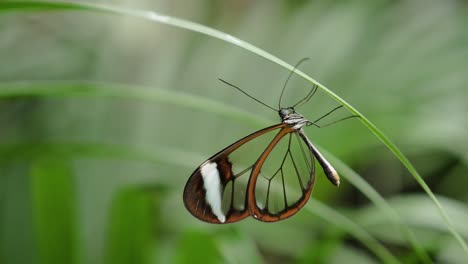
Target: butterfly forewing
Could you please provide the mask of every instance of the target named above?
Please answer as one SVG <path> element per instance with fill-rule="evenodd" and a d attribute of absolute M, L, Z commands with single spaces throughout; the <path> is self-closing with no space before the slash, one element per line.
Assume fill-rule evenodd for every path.
<path fill-rule="evenodd" d="M 272 140 L 278 133 L 283 124 L 279 124 L 258 131 L 236 142 L 213 156 L 198 167 L 188 180 L 184 192 L 184 203 L 187 209 L 196 217 L 204 221 L 214 223 L 226 223 L 239 221 L 249 215 L 248 196 L 247 187 L 252 174 L 252 170 L 259 157 L 263 155 L 264 151 Z"/>
<path fill-rule="evenodd" d="M 277 221 L 291 216 L 297 212 L 305 203 L 309 199 L 315 179 L 315 161 L 306 143 L 299 137 L 295 131 L 285 127 L 277 136 L 276 141 L 274 140 L 267 151 L 259 160 L 254 171 L 258 172 L 258 176 L 252 178 L 250 184 L 255 186 L 251 200 L 256 200 L 255 204 L 250 204 L 250 211 L 258 220 L 267 221 Z"/>

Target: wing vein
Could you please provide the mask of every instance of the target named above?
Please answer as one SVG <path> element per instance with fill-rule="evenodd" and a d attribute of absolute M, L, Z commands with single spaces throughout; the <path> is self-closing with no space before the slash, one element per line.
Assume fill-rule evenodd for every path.
<path fill-rule="evenodd" d="M 266 198 L 264 208 L 267 209 L 268 209 L 269 201 L 270 188 L 271 184 L 271 178 L 270 180 L 269 178 L 268 183 Z"/>
<path fill-rule="evenodd" d="M 310 171 L 312 172 L 312 168 L 311 161 L 310 162 L 308 158 L 307 160 L 307 155 L 305 150 L 304 149 L 303 145 L 301 143 L 301 139 L 300 139 L 298 134 L 296 133 L 295 132 L 296 138 L 300 147 L 301 151 L 303 155 L 304 161 L 306 163 L 309 170 Z"/>
<path fill-rule="evenodd" d="M 283 194 L 285 207 L 285 211 L 288 207 L 287 200 L 286 192 L 286 189 L 284 179 L 284 173 L 282 168 L 281 171 L 281 176 L 282 180 Z"/>
<path fill-rule="evenodd" d="M 236 179 L 241 176 L 246 172 L 250 170 L 253 166 L 252 164 L 251 166 L 238 173 L 234 176 L 234 179 Z"/>
<path fill-rule="evenodd" d="M 302 180 L 300 176 L 300 174 L 295 161 L 293 156 L 290 152 L 289 155 L 290 157 L 295 170 L 296 174 L 297 177 L 301 187 L 302 192 L 303 194 L 305 189 L 302 181 Z"/>

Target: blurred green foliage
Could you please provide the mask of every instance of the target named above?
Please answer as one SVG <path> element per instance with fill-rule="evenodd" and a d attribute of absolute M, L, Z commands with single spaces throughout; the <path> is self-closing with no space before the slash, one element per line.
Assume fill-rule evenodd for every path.
<path fill-rule="evenodd" d="M 467 255 L 449 232 L 433 204 L 398 160 L 357 120 L 343 122 L 323 129 L 307 128 L 310 139 L 352 168 L 385 199 L 391 207 L 384 213 L 375 198 L 370 202 L 362 189 L 355 188 L 352 172 L 343 165 L 336 165 L 345 180 L 337 190 L 319 173 L 312 200 L 293 218 L 270 225 L 250 219 L 231 225 L 207 225 L 193 218 L 182 205 L 182 192 L 185 182 L 196 167 L 215 152 L 251 132 L 278 121 L 276 115 L 216 79 L 222 78 L 239 86 L 266 103 L 275 105 L 289 71 L 233 45 L 195 33 L 127 16 L 118 16 L 88 11 L 75 12 L 50 6 L 27 12 L 0 1 L 0 263 L 322 263 L 374 263 L 385 262 L 420 263 L 426 258 L 416 252 L 405 231 L 406 226 L 433 263 L 465 263 Z M 467 240 L 468 162 L 468 103 L 468 11 L 465 1 L 371 1 L 178 1 L 118 1 L 120 6 L 158 12 L 204 24 L 245 40 L 293 64 L 304 56 L 312 59 L 300 69 L 327 86 L 364 114 L 390 137 L 407 155 L 441 201 L 461 236 Z M 299 111 L 312 121 L 337 104 L 321 91 L 311 101 Z M 294 76 L 286 89 L 285 105 L 294 103 L 311 88 L 310 84 Z M 405 226 L 386 215 L 389 209 L 397 213 Z M 343 110 L 329 120 L 349 115 Z"/>

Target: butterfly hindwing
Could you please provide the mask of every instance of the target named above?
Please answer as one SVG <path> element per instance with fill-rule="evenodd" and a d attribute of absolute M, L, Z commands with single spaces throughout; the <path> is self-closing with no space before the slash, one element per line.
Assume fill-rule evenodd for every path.
<path fill-rule="evenodd" d="M 309 199 L 315 180 L 315 160 L 309 148 L 308 142 L 302 139 L 296 130 L 289 127 L 284 127 L 271 142 L 254 166 L 248 189 L 249 199 L 249 212 L 255 218 L 262 221 L 271 222 L 287 218 L 295 214 Z"/>

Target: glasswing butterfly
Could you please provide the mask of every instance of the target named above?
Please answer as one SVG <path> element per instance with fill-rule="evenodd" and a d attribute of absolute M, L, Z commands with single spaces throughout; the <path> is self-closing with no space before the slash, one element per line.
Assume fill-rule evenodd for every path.
<path fill-rule="evenodd" d="M 237 89 L 249 97 L 278 113 L 281 119 L 281 123 L 257 131 L 241 139 L 220 151 L 201 164 L 192 174 L 186 184 L 183 195 L 184 204 L 188 211 L 197 218 L 206 222 L 219 224 L 237 222 L 250 215 L 259 221 L 274 222 L 290 217 L 299 211 L 309 199 L 315 182 L 315 159 L 318 161 L 328 179 L 337 187 L 340 183 L 340 178 L 337 172 L 312 143 L 305 134 L 303 127 L 312 125 L 321 127 L 315 123 L 343 106 L 338 106 L 313 122 L 306 119 L 300 114 L 295 111 L 295 107 L 305 103 L 318 91 L 315 84 L 307 95 L 291 107 L 281 108 L 281 101 L 286 85 L 294 71 L 306 58 L 298 62 L 288 77 L 283 87 L 278 104 L 278 110 L 254 98 L 238 87 L 220 79 L 223 82 Z M 331 123 L 331 124 L 355 116 L 350 116 Z"/>

